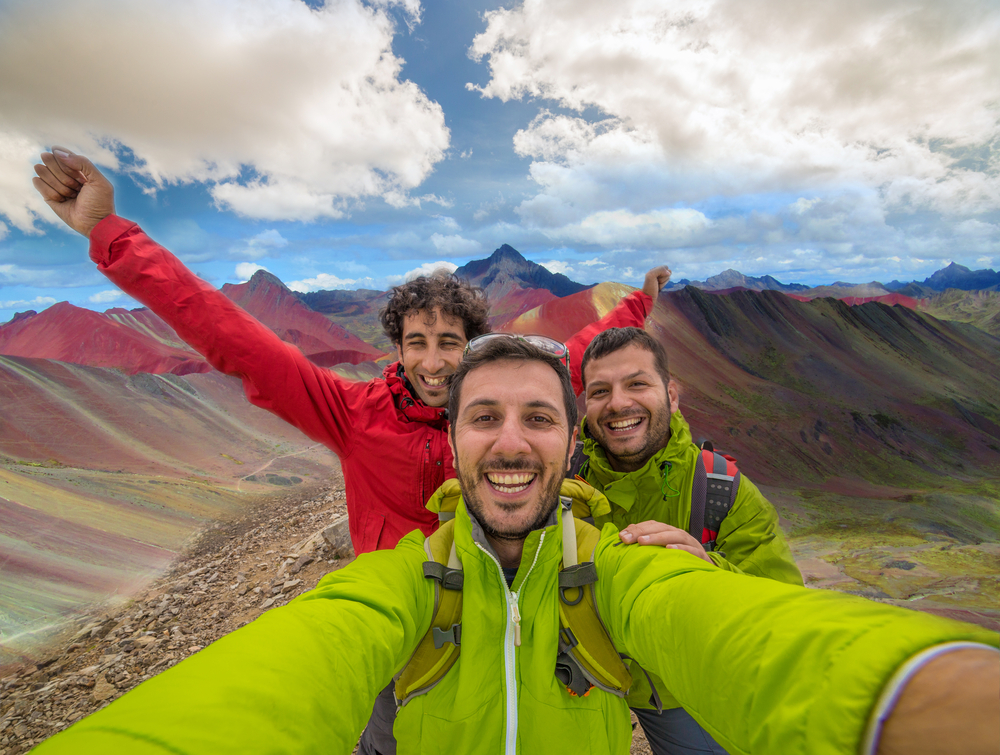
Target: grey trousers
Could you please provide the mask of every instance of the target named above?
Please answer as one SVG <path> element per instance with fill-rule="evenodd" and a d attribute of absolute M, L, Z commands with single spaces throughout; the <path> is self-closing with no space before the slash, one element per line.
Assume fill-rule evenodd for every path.
<path fill-rule="evenodd" d="M 695 755 L 699 753 L 711 753 L 715 755 L 728 755 L 683 708 L 665 709 L 661 715 L 654 710 L 634 709 L 654 755 Z M 371 718 L 359 741 L 358 755 L 396 755 L 396 742 L 393 736 L 393 728 L 396 712 L 392 683 L 376 697 Z"/>
<path fill-rule="evenodd" d="M 711 753 L 715 755 L 727 755 L 726 751 L 703 729 L 693 717 L 682 708 L 665 709 L 660 715 L 655 710 L 643 709 L 633 709 L 643 729 L 653 755 L 694 755 L 698 753 Z"/>
<path fill-rule="evenodd" d="M 357 751 L 358 755 L 396 755 L 396 742 L 393 735 L 393 727 L 396 714 L 396 706 L 393 691 L 394 683 L 390 683 L 376 698 L 371 718 L 360 739 Z"/>

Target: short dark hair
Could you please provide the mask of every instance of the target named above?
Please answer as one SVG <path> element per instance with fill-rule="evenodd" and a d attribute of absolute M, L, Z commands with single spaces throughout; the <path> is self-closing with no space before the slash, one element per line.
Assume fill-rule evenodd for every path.
<path fill-rule="evenodd" d="M 466 340 L 491 331 L 488 321 L 488 304 L 483 290 L 449 273 L 439 271 L 427 276 L 420 276 L 391 290 L 388 302 L 378 315 L 384 331 L 394 346 L 402 343 L 404 318 L 418 311 L 439 308 L 442 313 L 462 321 Z"/>
<path fill-rule="evenodd" d="M 610 328 L 598 334 L 591 342 L 584 354 L 581 364 L 581 382 L 586 389 L 585 369 L 588 363 L 593 360 L 605 357 L 630 345 L 634 345 L 653 354 L 656 370 L 664 383 L 664 389 L 668 386 L 670 379 L 668 357 L 664 346 L 643 330 L 635 327 L 624 328 Z"/>
<path fill-rule="evenodd" d="M 559 358 L 525 341 L 514 338 L 495 338 L 487 341 L 483 346 L 467 353 L 451 377 L 449 387 L 449 396 L 448 411 L 451 424 L 452 439 L 455 437 L 455 421 L 458 415 L 462 386 L 465 378 L 470 372 L 487 364 L 500 361 L 537 361 L 548 365 L 555 371 L 560 380 L 570 436 L 578 421 L 578 411 L 570 373 Z"/>

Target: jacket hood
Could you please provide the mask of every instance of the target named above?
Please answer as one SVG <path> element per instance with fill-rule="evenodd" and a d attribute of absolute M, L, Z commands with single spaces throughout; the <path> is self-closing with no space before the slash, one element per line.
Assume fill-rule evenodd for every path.
<path fill-rule="evenodd" d="M 581 435 L 588 460 L 589 472 L 598 483 L 610 501 L 626 510 L 631 508 L 637 497 L 641 481 L 651 476 L 663 477 L 662 467 L 668 463 L 672 465 L 681 462 L 693 442 L 689 425 L 678 410 L 671 415 L 670 426 L 671 433 L 667 445 L 652 456 L 643 467 L 632 472 L 618 472 L 612 469 L 604 449 L 587 431 L 586 416 L 581 423 Z"/>
<path fill-rule="evenodd" d="M 386 366 L 383 371 L 383 378 L 390 392 L 393 396 L 396 407 L 400 414 L 410 421 L 423 422 L 444 426 L 447 422 L 447 407 L 431 407 L 426 405 L 415 395 L 411 385 L 407 379 L 401 362 L 397 361 Z"/>

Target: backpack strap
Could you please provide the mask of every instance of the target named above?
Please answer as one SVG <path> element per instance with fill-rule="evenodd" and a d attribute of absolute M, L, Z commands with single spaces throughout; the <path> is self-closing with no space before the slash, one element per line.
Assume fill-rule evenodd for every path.
<path fill-rule="evenodd" d="M 572 694 L 585 695 L 594 686 L 624 698 L 633 680 L 598 615 L 593 585 L 598 580 L 593 558 L 600 535 L 599 529 L 573 516 L 576 508 L 579 515 L 610 519 L 610 506 L 604 496 L 587 483 L 566 478 L 562 483 L 559 509 L 563 546 L 563 560 L 559 575 L 559 601 L 560 627 L 555 674 Z M 454 546 L 454 518 L 449 518 L 424 543 L 428 558 L 423 567 L 425 577 L 435 581 L 435 608 L 431 626 L 404 667 L 395 678 L 394 692 L 398 709 L 417 696 L 426 693 L 442 680 L 458 659 L 460 651 L 463 571 Z M 447 480 L 428 502 L 428 508 L 441 514 L 454 513 L 460 495 L 457 480 Z"/>
<path fill-rule="evenodd" d="M 454 520 L 447 522 L 425 540 L 424 546 L 429 558 L 423 565 L 424 577 L 435 581 L 435 608 L 431 625 L 407 663 L 395 678 L 394 693 L 398 709 L 414 697 L 427 692 L 443 678 L 458 659 L 460 653 L 463 574 L 454 543 Z"/>
<path fill-rule="evenodd" d="M 593 586 L 598 579 L 593 555 L 600 537 L 599 530 L 573 517 L 573 499 L 561 496 L 559 509 L 563 548 L 563 561 L 558 580 L 560 626 L 555 675 L 573 696 L 585 696 L 593 686 L 623 698 L 631 686 L 632 679 L 598 614 Z"/>
<path fill-rule="evenodd" d="M 733 457 L 714 451 L 710 442 L 706 441 L 697 459 L 692 491 L 689 533 L 705 546 L 706 551 L 713 550 L 722 522 L 728 514 L 735 502 L 740 480 L 740 472 Z"/>
<path fill-rule="evenodd" d="M 585 469 L 589 460 L 584 451 L 584 443 L 581 441 L 577 441 L 572 455 L 570 461 L 570 467 L 565 476 L 569 479 L 577 478 L 584 479 Z"/>

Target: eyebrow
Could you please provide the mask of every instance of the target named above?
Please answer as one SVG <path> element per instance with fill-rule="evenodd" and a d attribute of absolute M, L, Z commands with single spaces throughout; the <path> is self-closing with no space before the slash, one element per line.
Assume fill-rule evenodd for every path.
<path fill-rule="evenodd" d="M 485 407 L 494 408 L 500 406 L 500 402 L 495 399 L 483 398 L 472 401 L 463 408 L 463 413 L 468 410 L 479 407 Z M 539 400 L 535 400 L 523 405 L 527 408 L 541 408 L 550 410 L 555 412 L 559 411 L 558 407 L 550 402 Z"/>
<path fill-rule="evenodd" d="M 626 381 L 641 376 L 650 376 L 653 374 L 643 369 L 641 369 L 624 376 L 620 379 Z M 614 381 L 596 379 L 594 380 L 588 381 L 587 386 L 595 384 L 607 384 Z"/>
<path fill-rule="evenodd" d="M 451 338 L 457 340 L 464 340 L 463 336 L 451 331 L 448 331 L 438 334 L 440 340 L 444 338 Z M 408 341 L 420 338 L 426 338 L 426 334 L 419 332 L 412 332 L 406 335 L 403 340 Z"/>

